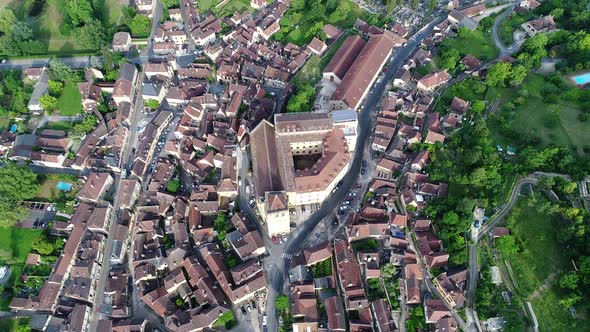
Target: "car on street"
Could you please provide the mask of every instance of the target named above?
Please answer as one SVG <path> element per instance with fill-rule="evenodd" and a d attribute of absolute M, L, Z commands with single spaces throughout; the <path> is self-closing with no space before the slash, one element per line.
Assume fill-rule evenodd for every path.
<path fill-rule="evenodd" d="M 245 316 L 247 314 L 246 309 L 243 307 L 241 307 L 241 311 Z"/>

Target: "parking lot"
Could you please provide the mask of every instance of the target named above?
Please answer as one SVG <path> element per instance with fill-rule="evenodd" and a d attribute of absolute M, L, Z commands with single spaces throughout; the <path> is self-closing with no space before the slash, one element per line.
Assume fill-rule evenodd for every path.
<path fill-rule="evenodd" d="M 57 209 L 55 205 L 51 203 L 43 202 L 26 202 L 22 205 L 30 211 L 26 219 L 19 223 L 19 226 L 25 228 L 36 228 L 42 229 L 46 228 L 48 223 L 54 220 L 57 213 Z"/>

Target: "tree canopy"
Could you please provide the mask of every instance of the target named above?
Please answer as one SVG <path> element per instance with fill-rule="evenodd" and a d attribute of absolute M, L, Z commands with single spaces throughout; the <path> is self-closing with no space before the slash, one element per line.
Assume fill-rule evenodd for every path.
<path fill-rule="evenodd" d="M 26 210 L 19 204 L 24 200 L 32 198 L 39 192 L 39 184 L 37 174 L 33 173 L 29 168 L 16 165 L 12 163 L 9 163 L 0 169 L 0 227 L 6 227 L 14 225 L 20 219 L 24 217 Z"/>

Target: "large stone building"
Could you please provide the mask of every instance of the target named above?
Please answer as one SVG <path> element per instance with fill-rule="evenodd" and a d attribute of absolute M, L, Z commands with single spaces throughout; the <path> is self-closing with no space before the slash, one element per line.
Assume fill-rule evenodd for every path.
<path fill-rule="evenodd" d="M 356 143 L 356 114 L 351 110 L 332 113 L 295 113 L 275 115 L 274 125 L 264 120 L 250 133 L 254 183 L 254 190 L 258 206 L 263 218 L 266 222 L 266 229 L 270 235 L 289 233 L 289 208 L 304 205 L 322 203 L 346 173 L 351 159 L 350 152 Z"/>
<path fill-rule="evenodd" d="M 340 78 L 341 82 L 332 96 L 330 102 L 330 110 L 358 109 L 367 94 L 381 72 L 383 67 L 390 57 L 399 37 L 390 31 L 387 30 L 380 34 L 372 35 L 364 45 L 362 41 L 355 37 L 351 37 L 342 45 L 350 51 L 343 50 L 339 56 L 333 58 L 324 73 L 324 78 L 338 83 Z M 362 50 L 358 50 L 362 44 Z"/>

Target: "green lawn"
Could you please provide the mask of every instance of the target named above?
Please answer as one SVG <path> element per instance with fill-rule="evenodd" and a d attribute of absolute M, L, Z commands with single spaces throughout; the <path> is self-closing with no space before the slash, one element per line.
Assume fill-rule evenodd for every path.
<path fill-rule="evenodd" d="M 31 252 L 31 242 L 43 232 L 40 230 L 35 230 L 13 227 L 7 228 L 0 228 L 0 264 L 9 266 L 11 270 L 10 279 L 5 287 L 11 287 L 18 279 L 22 273 L 27 255 Z M 0 295 L 0 310 L 8 310 L 8 305 L 12 299 L 11 293 L 8 291 Z M 0 331 L 9 331 L 1 328 Z"/>
<path fill-rule="evenodd" d="M 498 144 L 515 144 L 514 140 L 503 134 L 499 127 L 499 120 L 506 120 L 509 116 L 508 120 L 516 133 L 526 133 L 531 132 L 540 139 L 539 147 L 544 147 L 548 145 L 569 146 L 579 154 L 584 154 L 584 149 L 590 147 L 590 133 L 587 122 L 581 122 L 578 117 L 582 110 L 580 106 L 570 101 L 559 100 L 554 104 L 549 104 L 544 101 L 542 89 L 546 79 L 542 76 L 531 73 L 519 89 L 509 88 L 500 88 L 488 89 L 487 101 L 499 100 L 501 105 L 511 102 L 517 102 L 519 97 L 518 92 L 526 90 L 528 94 L 522 105 L 517 105 L 517 111 L 510 114 L 499 112 L 495 115 L 496 119 L 490 122 L 490 127 L 494 138 Z M 572 85 L 569 89 L 576 89 Z"/>
<path fill-rule="evenodd" d="M 78 89 L 77 84 L 69 81 L 65 85 L 62 95 L 58 98 L 58 108 L 61 115 L 71 116 L 80 114 L 82 111 L 82 97 Z"/>
<path fill-rule="evenodd" d="M 546 200 L 540 196 L 535 204 L 528 205 L 528 199 L 521 198 L 507 219 L 508 225 L 520 248 L 520 253 L 508 258 L 514 272 L 518 286 L 517 292 L 525 302 L 530 300 L 542 330 L 563 331 L 575 324 L 569 312 L 558 304 L 559 294 L 559 287 L 555 285 L 555 281 L 549 283 L 550 287 L 546 290 L 539 292 L 539 296 L 531 297 L 547 279 L 551 274 L 566 270 L 571 268 L 568 258 L 563 256 L 558 241 L 558 234 L 564 226 L 562 219 L 544 214 L 538 210 L 537 206 Z M 576 306 L 579 315 L 583 315 L 584 306 Z"/>
<path fill-rule="evenodd" d="M 24 263 L 28 254 L 30 253 L 32 240 L 42 233 L 42 231 L 13 227 L 8 228 L 0 228 L 0 260 L 5 262 L 20 263 Z"/>
<path fill-rule="evenodd" d="M 313 55 L 295 76 L 295 79 L 304 82 L 309 82 L 313 84 L 317 83 L 321 79 L 322 75 L 321 64 L 321 60 L 317 55 Z"/>
<path fill-rule="evenodd" d="M 213 323 L 213 327 L 219 327 L 223 328 L 228 329 L 228 330 L 237 325 L 237 322 L 234 315 L 232 311 L 228 311 L 222 315 Z"/>
<path fill-rule="evenodd" d="M 447 38 L 442 44 L 454 49 L 457 49 L 462 56 L 470 54 L 483 61 L 493 59 L 498 56 L 498 51 L 493 42 L 492 38 L 479 28 L 478 30 L 468 32 L 465 37 L 458 36 L 455 38 Z"/>
<path fill-rule="evenodd" d="M 233 15 L 236 11 L 242 13 L 246 11 L 254 12 L 254 8 L 250 6 L 250 0 L 230 0 L 229 2 L 219 8 L 212 8 L 212 10 L 216 15 L 218 17 L 222 17 L 229 16 Z"/>
<path fill-rule="evenodd" d="M 48 45 L 47 55 L 74 55 L 90 53 L 94 53 L 94 50 L 89 50 L 79 45 L 74 34 L 70 35 L 63 35 L 60 31 L 60 24 L 63 20 L 64 10 L 60 8 L 61 4 L 56 1 L 46 1 L 45 7 L 40 15 L 36 17 L 24 17 L 27 15 L 26 8 L 29 8 L 34 0 L 17 1 L 13 0 L 0 0 L 0 7 L 9 6 L 19 18 L 27 20 L 31 25 L 36 39 L 44 42 Z M 120 0 L 97 0 L 94 2 L 101 13 L 103 21 L 108 27 L 116 24 L 122 14 Z"/>
<path fill-rule="evenodd" d="M 352 27 L 357 19 L 359 18 L 379 26 L 382 25 L 382 22 L 374 22 L 372 14 L 371 14 L 349 0 L 337 0 L 338 3 L 337 8 L 343 13 L 341 17 L 334 17 L 328 13 L 318 17 L 310 13 L 309 9 L 305 8 L 299 13 L 304 18 L 299 22 L 292 20 L 293 11 L 292 9 L 287 12 L 280 21 L 281 29 L 281 33 L 285 35 L 280 38 L 274 37 L 281 41 L 293 43 L 300 46 L 307 44 L 314 36 L 307 33 L 313 25 L 318 22 L 325 24 L 329 23 L 343 29 L 348 29 Z"/>
<path fill-rule="evenodd" d="M 198 3 L 198 7 L 202 12 L 207 11 L 209 10 L 220 2 L 220 0 L 199 0 Z"/>
<path fill-rule="evenodd" d="M 116 25 L 119 21 L 122 15 L 122 6 L 120 0 L 104 0 L 103 13 L 103 20 L 109 25 Z"/>

